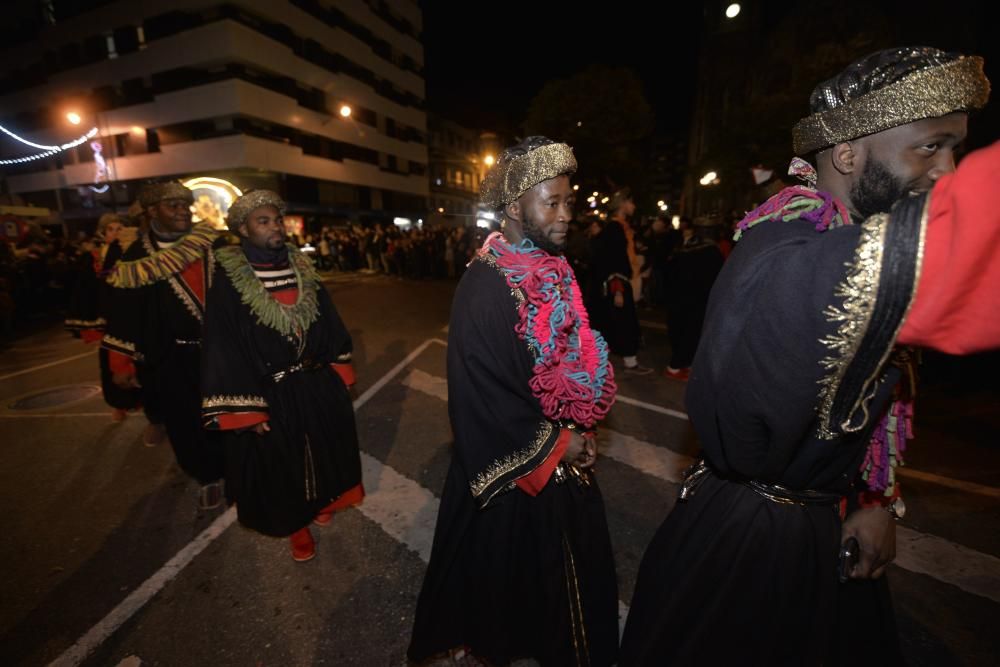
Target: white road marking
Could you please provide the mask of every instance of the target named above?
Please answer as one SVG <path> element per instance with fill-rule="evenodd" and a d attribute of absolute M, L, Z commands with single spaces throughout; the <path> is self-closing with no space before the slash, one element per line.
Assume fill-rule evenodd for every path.
<path fill-rule="evenodd" d="M 895 564 L 905 569 L 927 575 L 946 583 L 951 584 L 968 593 L 1000 602 L 1000 559 L 954 543 L 942 538 L 899 526 L 897 532 L 897 556 Z M 675 484 L 680 482 L 684 469 L 693 462 L 692 458 L 631 436 L 607 429 L 600 429 L 599 434 L 602 454 L 647 475 Z M 443 400 L 447 400 L 447 381 L 415 368 L 402 381 L 406 386 Z"/>
<path fill-rule="evenodd" d="M 32 367 L 25 369 L 9 373 L 0 377 L 0 382 L 11 378 L 41 370 L 65 363 L 86 357 L 95 355 L 95 349 L 90 351 Z"/>
<path fill-rule="evenodd" d="M 386 532 L 414 549 L 425 560 L 429 559 L 430 548 L 437 511 L 437 502 L 432 493 L 367 454 L 361 453 L 365 485 L 371 492 L 358 509 L 381 525 Z M 180 551 L 52 663 L 51 667 L 76 667 L 171 581 L 200 553 L 226 530 L 236 519 L 236 508 L 230 508 L 216 519 L 210 526 Z M 419 346 L 353 402 L 355 411 L 361 407 L 394 377 L 433 343 L 444 344 L 439 339 L 429 339 Z"/>

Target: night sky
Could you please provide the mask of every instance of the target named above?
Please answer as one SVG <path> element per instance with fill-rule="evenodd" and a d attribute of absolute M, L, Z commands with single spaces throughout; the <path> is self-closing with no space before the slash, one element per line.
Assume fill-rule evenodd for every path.
<path fill-rule="evenodd" d="M 686 132 L 695 90 L 702 8 L 700 2 L 671 3 L 669 19 L 652 20 L 653 14 L 663 14 L 663 10 L 623 8 L 634 3 L 601 3 L 600 9 L 583 9 L 584 4 L 510 1 L 501 3 L 422 1 L 424 24 L 425 70 L 428 110 L 472 128 L 516 132 L 533 97 L 549 79 L 568 77 L 594 64 L 630 67 L 644 82 L 645 93 L 656 114 L 658 130 Z"/>

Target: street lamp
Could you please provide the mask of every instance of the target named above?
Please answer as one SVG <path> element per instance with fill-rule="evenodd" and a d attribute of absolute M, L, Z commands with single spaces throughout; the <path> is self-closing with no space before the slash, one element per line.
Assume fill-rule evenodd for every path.
<path fill-rule="evenodd" d="M 349 118 L 352 113 L 352 108 L 348 105 L 345 104 L 340 107 L 339 111 L 340 115 L 344 118 Z"/>
<path fill-rule="evenodd" d="M 495 160 L 493 155 L 489 154 L 487 154 L 484 158 L 484 163 L 489 167 L 490 167 L 494 164 Z"/>
<path fill-rule="evenodd" d="M 741 6 L 737 3 L 731 3 L 727 8 L 725 12 L 726 17 L 730 19 L 735 18 L 739 14 L 741 10 Z"/>
<path fill-rule="evenodd" d="M 74 111 L 69 111 L 66 115 L 67 120 L 74 125 L 78 125 L 82 122 L 82 117 L 78 113 Z"/>

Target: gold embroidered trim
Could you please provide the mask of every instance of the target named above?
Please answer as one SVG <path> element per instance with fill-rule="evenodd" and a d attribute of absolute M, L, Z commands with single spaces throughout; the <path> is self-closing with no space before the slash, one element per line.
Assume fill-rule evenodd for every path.
<path fill-rule="evenodd" d="M 485 253 L 479 256 L 479 259 L 497 271 L 506 283 L 506 276 L 501 267 L 497 264 L 496 259 L 491 253 Z M 510 292 L 517 302 L 518 306 L 525 302 L 526 298 L 522 290 L 518 288 L 511 288 Z"/>
<path fill-rule="evenodd" d="M 342 354 L 336 357 L 335 363 L 348 363 L 352 361 L 352 352 L 347 352 L 349 353 Z"/>
<path fill-rule="evenodd" d="M 202 409 L 205 410 L 219 408 L 268 408 L 268 403 L 263 397 L 251 395 L 217 395 L 205 398 L 202 400 Z"/>
<path fill-rule="evenodd" d="M 844 299 L 842 307 L 828 306 L 823 312 L 828 322 L 839 323 L 835 332 L 819 340 L 829 350 L 830 354 L 819 362 L 828 373 L 820 380 L 819 437 L 829 439 L 835 437 L 830 421 L 834 398 L 850 363 L 855 356 L 869 325 L 875 306 L 879 281 L 882 269 L 882 258 L 885 235 L 889 218 L 888 214 L 879 214 L 868 219 L 861 227 L 861 239 L 856 249 L 853 262 L 845 263 L 849 270 L 843 281 L 835 288 L 834 295 Z M 852 415 L 860 408 L 866 413 L 862 424 L 867 423 L 867 405 L 874 393 L 862 391 L 848 415 Z M 849 431 L 850 417 L 845 424 L 833 425 Z"/>
<path fill-rule="evenodd" d="M 102 340 L 102 342 L 119 349 L 134 353 L 136 352 L 136 348 L 135 344 L 109 335 L 105 335 Z"/>
<path fill-rule="evenodd" d="M 64 322 L 64 326 L 72 328 L 100 328 L 106 325 L 106 321 L 105 318 L 98 318 L 94 320 L 66 319 Z"/>
<path fill-rule="evenodd" d="M 493 483 L 499 478 L 509 473 L 533 458 L 537 456 L 542 447 L 552 434 L 553 426 L 551 422 L 545 421 L 540 424 L 532 442 L 522 450 L 515 452 L 495 461 L 471 481 L 470 486 L 473 496 L 477 498 Z"/>

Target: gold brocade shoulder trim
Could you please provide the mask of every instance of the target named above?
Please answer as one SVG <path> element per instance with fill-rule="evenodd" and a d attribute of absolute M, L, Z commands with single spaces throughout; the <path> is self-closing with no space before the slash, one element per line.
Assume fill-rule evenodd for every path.
<path fill-rule="evenodd" d="M 545 421 L 540 424 L 532 442 L 523 449 L 508 455 L 491 463 L 486 469 L 478 474 L 469 484 L 474 497 L 478 498 L 497 480 L 537 456 L 545 443 L 550 437 L 554 428 L 551 422 Z M 500 489 L 496 489 L 484 503 L 488 501 Z"/>
<path fill-rule="evenodd" d="M 119 261 L 107 278 L 107 282 L 117 288 L 139 288 L 171 277 L 181 272 L 192 262 L 202 258 L 211 248 L 219 234 L 209 223 L 201 223 L 193 228 L 191 232 L 175 243 L 172 247 L 155 251 L 146 237 L 146 247 L 149 256 L 129 261 Z"/>
<path fill-rule="evenodd" d="M 298 289 L 296 303 L 288 305 L 282 304 L 269 293 L 254 271 L 240 246 L 229 246 L 216 250 L 216 259 L 228 275 L 242 302 L 249 307 L 259 323 L 273 329 L 286 336 L 301 336 L 318 318 L 318 300 L 319 278 L 308 257 L 292 246 L 288 247 L 290 265 L 295 272 Z"/>
<path fill-rule="evenodd" d="M 506 275 L 501 267 L 497 264 L 496 259 L 491 253 L 484 253 L 477 256 L 479 260 L 496 270 L 506 284 Z M 510 292 L 517 302 L 518 306 L 526 301 L 526 298 L 522 290 L 518 288 L 511 288 Z"/>
<path fill-rule="evenodd" d="M 819 362 L 828 373 L 820 381 L 819 427 L 818 432 L 820 438 L 829 439 L 836 437 L 834 430 L 845 425 L 830 424 L 833 402 L 849 365 L 856 354 L 868 328 L 876 303 L 877 292 L 882 270 L 882 262 L 886 231 L 889 219 L 888 213 L 870 217 L 861 227 L 861 237 L 852 262 L 847 264 L 849 270 L 843 281 L 836 287 L 834 295 L 844 299 L 842 306 L 829 305 L 823 313 L 829 323 L 838 323 L 835 333 L 819 339 L 830 353 Z M 873 394 L 866 395 L 862 392 L 850 414 L 854 414 L 859 407 L 867 412 L 867 405 Z M 861 423 L 867 423 L 867 415 Z"/>
<path fill-rule="evenodd" d="M 211 410 L 221 408 L 235 409 L 256 408 L 268 408 L 268 403 L 263 397 L 252 395 L 217 395 L 204 398 L 202 402 L 202 410 Z"/>
<path fill-rule="evenodd" d="M 134 343 L 127 341 L 105 334 L 102 340 L 103 343 L 118 349 L 132 353 L 135 353 L 136 347 Z"/>

